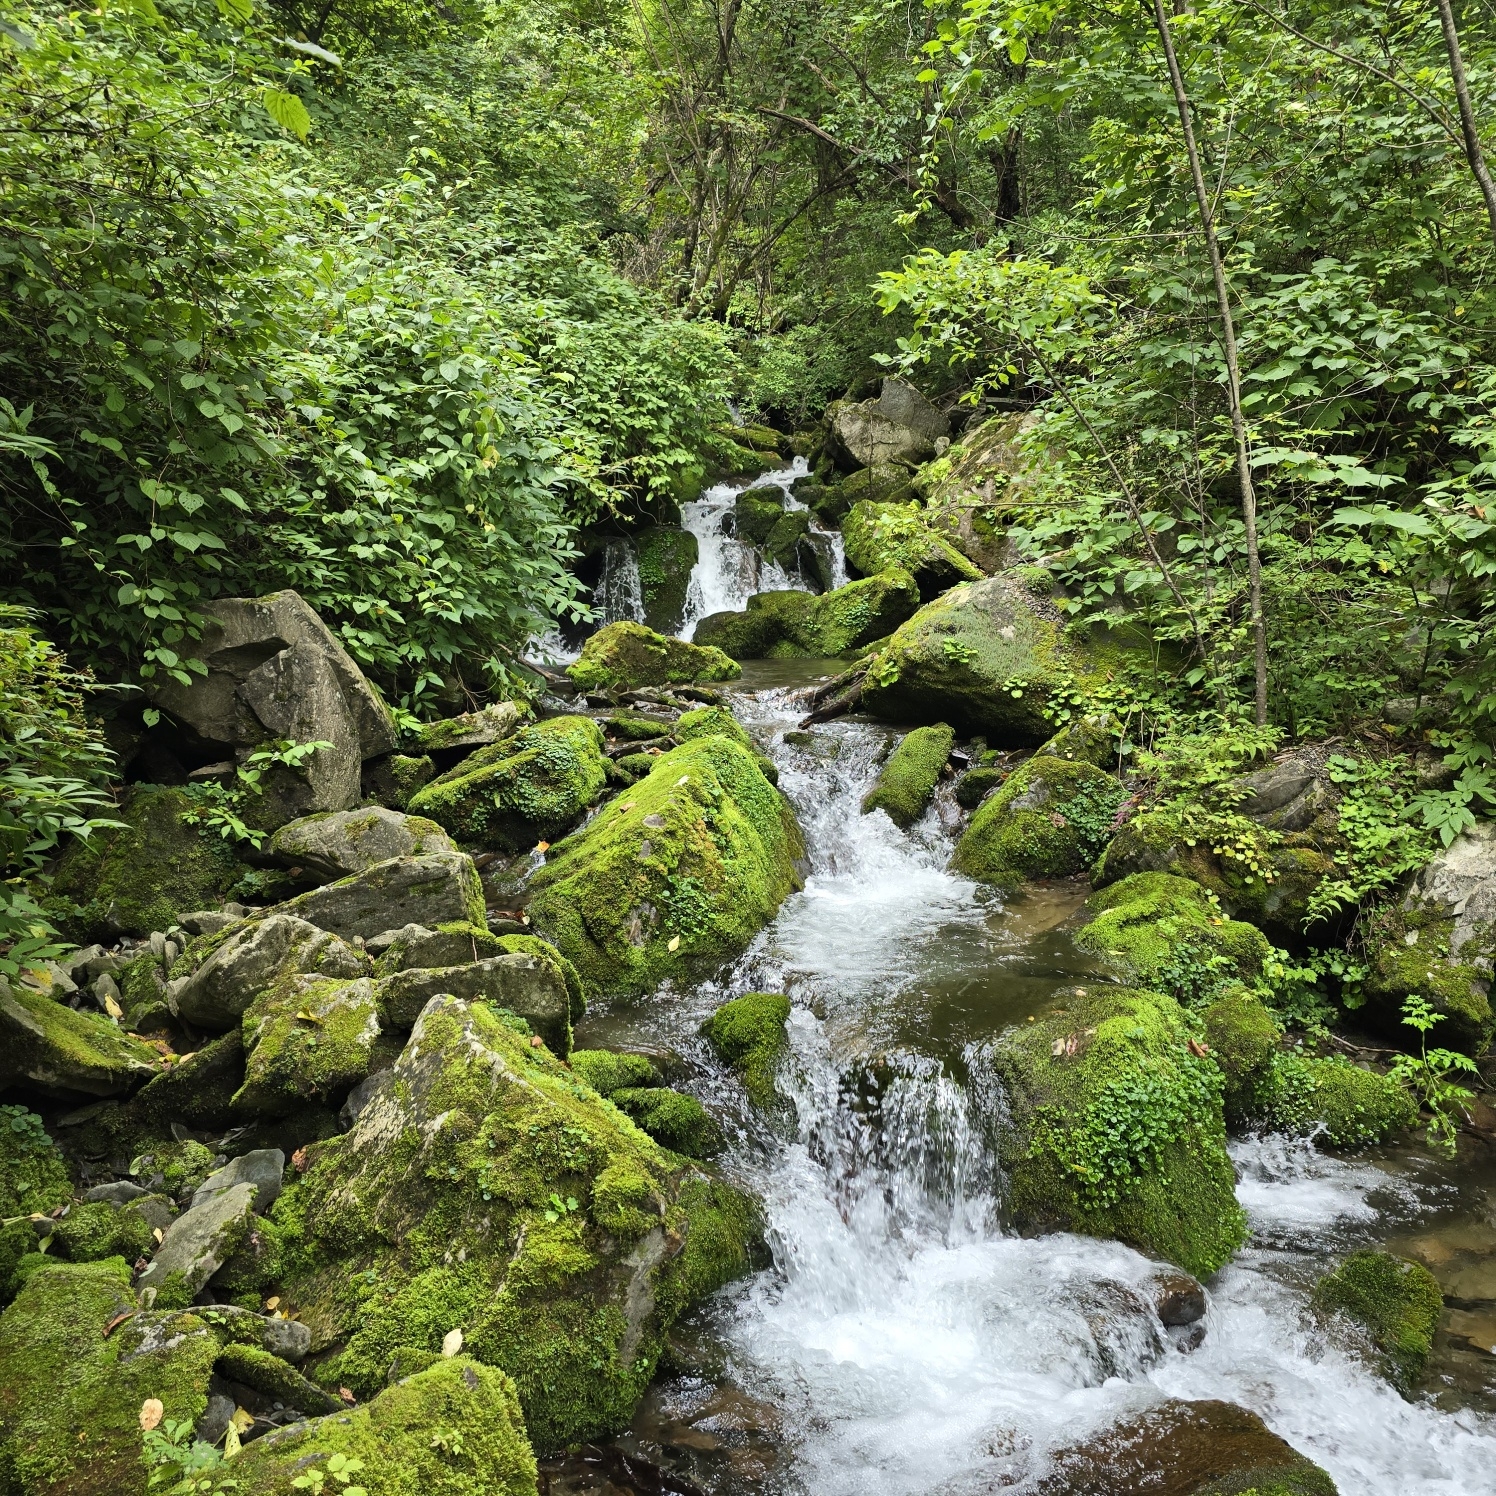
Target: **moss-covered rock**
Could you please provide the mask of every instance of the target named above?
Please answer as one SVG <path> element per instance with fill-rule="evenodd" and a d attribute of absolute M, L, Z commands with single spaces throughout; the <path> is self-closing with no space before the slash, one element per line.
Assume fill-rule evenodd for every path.
<path fill-rule="evenodd" d="M 1403 1393 L 1409 1393 L 1425 1369 L 1442 1309 L 1442 1295 L 1436 1278 L 1421 1265 L 1379 1250 L 1356 1251 L 1315 1286 L 1314 1302 L 1324 1312 L 1342 1312 L 1365 1329 L 1381 1355 L 1384 1373 Z"/>
<path fill-rule="evenodd" d="M 928 524 L 923 510 L 916 504 L 875 503 L 864 501 L 854 504 L 842 522 L 847 562 L 866 576 L 898 568 L 913 576 L 922 597 L 930 598 L 960 582 L 978 580 L 984 572 Z"/>
<path fill-rule="evenodd" d="M 702 643 L 710 643 L 736 659 L 791 657 L 828 658 L 845 654 L 890 634 L 919 608 L 919 594 L 911 576 L 899 568 L 852 582 L 819 596 L 799 591 L 781 591 L 753 594 L 744 612 L 712 614 L 698 622 L 695 638 Z"/>
<path fill-rule="evenodd" d="M 391 858 L 457 850 L 445 831 L 431 820 L 375 806 L 352 810 L 320 813 L 287 823 L 275 832 L 264 850 L 270 857 L 288 867 L 301 867 L 321 878 L 334 879 L 355 874 Z"/>
<path fill-rule="evenodd" d="M 362 775 L 361 788 L 366 797 L 392 809 L 405 810 L 412 796 L 435 776 L 437 770 L 435 762 L 429 755 L 408 755 L 394 754 L 365 767 Z"/>
<path fill-rule="evenodd" d="M 1092 713 L 1074 717 L 1050 739 L 1037 750 L 1040 755 L 1088 762 L 1103 769 L 1115 769 L 1118 762 L 1116 742 L 1122 726 L 1111 713 Z"/>
<path fill-rule="evenodd" d="M 651 772 L 576 833 L 552 849 L 547 862 L 532 876 L 529 912 L 536 928 L 573 962 L 590 988 L 613 992 L 652 990 L 664 976 L 679 976 L 739 953 L 800 881 L 795 864 L 803 855 L 803 842 L 788 801 L 767 781 L 752 753 L 731 738 L 715 735 L 689 741 L 656 759 Z"/>
<path fill-rule="evenodd" d="M 741 673 L 739 667 L 720 650 L 661 635 L 641 624 L 623 621 L 606 625 L 586 641 L 580 659 L 568 668 L 567 674 L 578 686 L 602 688 L 652 686 L 736 679 Z"/>
<path fill-rule="evenodd" d="M 1085 762 L 1035 756 L 1015 770 L 997 793 L 984 800 L 958 843 L 952 866 L 971 877 L 1009 890 L 1029 878 L 1073 875 L 1089 867 L 1109 832 L 1125 793 L 1117 780 Z"/>
<path fill-rule="evenodd" d="M 61 1255 L 75 1262 L 90 1262 L 116 1257 L 132 1264 L 148 1251 L 153 1242 L 153 1228 L 140 1211 L 103 1202 L 75 1204 L 53 1229 L 55 1244 Z"/>
<path fill-rule="evenodd" d="M 1280 1052 L 1253 1078 L 1246 1106 L 1248 1119 L 1265 1128 L 1310 1138 L 1320 1145 L 1350 1151 L 1382 1142 L 1416 1125 L 1419 1110 L 1406 1089 L 1386 1075 L 1363 1069 L 1339 1057 L 1323 1058 Z"/>
<path fill-rule="evenodd" d="M 661 1146 L 686 1157 L 704 1159 L 716 1156 L 725 1145 L 721 1130 L 697 1099 L 666 1086 L 618 1087 L 608 1098 L 632 1119 Z"/>
<path fill-rule="evenodd" d="M 395 858 L 292 899 L 268 911 L 269 915 L 288 914 L 347 939 L 370 938 L 415 922 L 432 929 L 454 921 L 484 926 L 486 910 L 482 885 L 471 857 L 460 853 L 434 853 L 423 856 Z"/>
<path fill-rule="evenodd" d="M 782 1110 L 784 1103 L 775 1085 L 779 1061 L 788 1049 L 786 1026 L 791 1003 L 785 994 L 749 993 L 721 1005 L 701 1028 L 718 1058 L 738 1071 L 750 1100 L 762 1110 L 771 1113 Z"/>
<path fill-rule="evenodd" d="M 429 817 L 465 842 L 514 853 L 560 836 L 597 800 L 607 782 L 602 733 L 595 721 L 581 716 L 562 716 L 542 721 L 517 732 L 512 738 L 478 751 L 411 797 L 412 814 Z"/>
<path fill-rule="evenodd" d="M 21 1105 L 0 1105 L 0 1218 L 47 1213 L 70 1198 L 72 1191 L 68 1170 L 62 1154 L 46 1131 L 41 1118 Z"/>
<path fill-rule="evenodd" d="M 999 1144 L 1009 1183 L 1008 1210 L 1024 1229 L 1058 1229 L 1118 1239 L 1204 1278 L 1219 1269 L 1245 1240 L 1245 1217 L 1234 1197 L 1234 1171 L 1226 1152 L 1221 1073 L 1210 1060 L 1191 1051 L 1186 1017 L 1174 999 L 1143 991 L 1102 986 L 1073 989 L 1041 1020 L 1010 1031 L 992 1047 L 992 1061 L 1008 1093 L 1012 1121 Z"/>
<path fill-rule="evenodd" d="M 1209 1000 L 1225 987 L 1259 978 L 1273 948 L 1255 926 L 1225 918 L 1213 897 L 1198 884 L 1166 873 L 1136 874 L 1093 894 L 1086 905 L 1093 918 L 1074 937 L 1080 948 L 1105 959 L 1121 980 L 1165 993 L 1188 1005 Z"/>
<path fill-rule="evenodd" d="M 785 513 L 783 496 L 779 487 L 767 486 L 746 488 L 735 498 L 733 515 L 735 535 L 744 542 L 761 548 L 770 533 Z"/>
<path fill-rule="evenodd" d="M 375 1496 L 536 1496 L 536 1465 L 525 1431 L 513 1382 L 503 1374 L 468 1357 L 436 1358 L 431 1365 L 382 1391 L 367 1404 L 344 1413 L 298 1423 L 253 1441 L 234 1462 L 234 1475 L 244 1496 L 300 1496 L 295 1481 L 311 1470 L 327 1472 L 332 1456 L 362 1462 L 352 1479 Z M 336 1480 L 329 1480 L 329 1493 L 337 1488 Z"/>
<path fill-rule="evenodd" d="M 812 494 L 801 494 L 798 485 L 796 491 L 826 525 L 840 526 L 852 507 L 863 502 L 905 505 L 912 503 L 916 497 L 908 468 L 896 463 L 878 463 L 852 473 L 827 486 L 821 486 Z"/>
<path fill-rule="evenodd" d="M 542 1049 L 536 1049 L 482 1005 L 435 997 L 427 1006 L 385 1088 L 363 1109 L 349 1134 L 309 1148 L 304 1172 L 273 1209 L 287 1265 L 282 1298 L 313 1331 L 314 1376 L 325 1385 L 374 1393 L 404 1350 L 436 1352 L 449 1332 L 460 1328 L 469 1354 L 514 1376 L 535 1447 L 545 1451 L 625 1426 L 654 1369 L 669 1325 L 690 1302 L 745 1269 L 754 1213 L 744 1198 L 671 1156 Z"/>
<path fill-rule="evenodd" d="M 762 547 L 764 554 L 775 562 L 785 573 L 792 573 L 800 569 L 801 543 L 810 532 L 811 516 L 806 510 L 786 510 L 778 519 L 765 537 Z"/>
<path fill-rule="evenodd" d="M 151 1078 L 160 1068 L 160 1056 L 148 1046 L 128 1034 L 102 1015 L 73 1009 L 31 988 L 14 986 L 0 976 L 0 1090 L 21 1083 L 47 1094 L 65 1097 L 76 1094 L 106 1097 L 118 1095 Z"/>
<path fill-rule="evenodd" d="M 437 721 L 421 724 L 414 729 L 412 735 L 415 745 L 424 754 L 489 746 L 511 736 L 532 713 L 528 704 L 521 701 L 506 700 L 489 703 L 480 709 Z"/>
<path fill-rule="evenodd" d="M 0 1476 L 8 1493 L 25 1496 L 144 1496 L 149 1470 L 141 1458 L 140 1408 L 147 1399 L 159 1399 L 166 1419 L 196 1423 L 206 1409 L 210 1374 L 221 1347 L 208 1326 L 193 1314 L 164 1311 L 139 1312 L 126 1264 L 118 1258 L 89 1264 L 53 1263 L 31 1273 L 16 1299 L 0 1318 Z"/>
<path fill-rule="evenodd" d="M 604 1097 L 608 1097 L 620 1089 L 654 1087 L 661 1083 L 659 1072 L 652 1060 L 646 1055 L 602 1050 L 574 1050 L 570 1057 L 570 1064 L 574 1074 Z"/>
<path fill-rule="evenodd" d="M 645 623 L 651 628 L 670 635 L 679 627 L 684 615 L 690 576 L 698 558 L 698 543 L 695 535 L 681 529 L 656 526 L 643 530 L 634 538 Z"/>
<path fill-rule="evenodd" d="M 1202 1014 L 1207 1046 L 1225 1080 L 1225 1107 L 1228 1124 L 1236 1126 L 1249 1117 L 1257 1084 L 1274 1059 L 1280 1034 L 1278 1024 L 1260 999 L 1241 986 L 1227 988 Z"/>
<path fill-rule="evenodd" d="M 995 765 L 979 765 L 960 775 L 955 788 L 955 800 L 964 810 L 976 810 L 988 795 L 1003 785 L 1008 777 L 1008 771 Z"/>
<path fill-rule="evenodd" d="M 861 808 L 864 814 L 881 809 L 900 827 L 907 830 L 923 813 L 933 794 L 954 742 L 954 731 L 943 722 L 927 727 L 913 729 L 904 735 L 885 763 L 873 787 L 863 798 Z"/>
<path fill-rule="evenodd" d="M 725 736 L 751 752 L 754 744 L 746 731 L 729 710 L 722 707 L 708 706 L 683 713 L 672 729 L 672 735 L 678 744 L 709 736 Z"/>
<path fill-rule="evenodd" d="M 58 862 L 52 891 L 81 905 L 80 913 L 69 920 L 69 929 L 81 939 L 104 935 L 141 935 L 171 927 L 181 912 L 218 907 L 243 870 L 221 837 L 207 833 L 184 819 L 198 804 L 185 789 L 143 785 L 135 787 L 112 817 L 125 823 L 122 828 L 95 832 L 87 842 L 75 842 Z"/>
<path fill-rule="evenodd" d="M 872 661 L 863 690 L 863 706 L 877 717 L 918 724 L 946 720 L 962 732 L 985 733 L 993 744 L 1008 747 L 1036 746 L 1053 736 L 1050 710 L 1054 693 L 1101 674 L 1106 659 L 1089 649 L 1067 643 L 1054 605 L 1031 594 L 1012 575 L 1004 574 L 957 587 L 924 606 L 900 627 Z"/>

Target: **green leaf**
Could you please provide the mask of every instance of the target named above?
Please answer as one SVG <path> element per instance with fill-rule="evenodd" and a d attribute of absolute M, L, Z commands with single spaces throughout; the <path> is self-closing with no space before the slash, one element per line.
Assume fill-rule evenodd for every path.
<path fill-rule="evenodd" d="M 263 93 L 263 102 L 268 113 L 277 124 L 294 134 L 304 143 L 307 139 L 311 126 L 311 119 L 302 100 L 296 94 L 268 87 Z"/>

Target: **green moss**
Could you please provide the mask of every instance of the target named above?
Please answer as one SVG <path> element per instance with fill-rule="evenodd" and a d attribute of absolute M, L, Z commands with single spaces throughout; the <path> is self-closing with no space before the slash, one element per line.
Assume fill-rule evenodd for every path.
<path fill-rule="evenodd" d="M 883 767 L 875 784 L 863 799 L 861 808 L 864 814 L 882 808 L 899 827 L 907 830 L 922 814 L 931 797 L 954 744 L 954 731 L 943 722 L 932 726 L 914 729 L 904 735 Z"/>
<path fill-rule="evenodd" d="M 646 1055 L 597 1050 L 574 1050 L 568 1059 L 572 1070 L 581 1080 L 606 1098 L 619 1089 L 658 1086 L 661 1078 L 653 1062 Z"/>
<path fill-rule="evenodd" d="M 1444 1018 L 1433 1034 L 1433 1043 L 1479 1056 L 1489 1047 L 1496 1024 L 1488 994 L 1490 975 L 1489 959 L 1493 946 L 1489 939 L 1465 943 L 1456 961 L 1449 958 L 1456 920 L 1441 907 L 1404 909 L 1389 906 L 1367 921 L 1369 972 L 1363 986 L 1367 1015 L 1384 1033 L 1405 1041 L 1409 1032 L 1401 1027 L 1403 1001 L 1412 994 L 1422 997 Z"/>
<path fill-rule="evenodd" d="M 1418 1110 L 1407 1090 L 1384 1074 L 1364 1070 L 1339 1057 L 1317 1058 L 1279 1052 L 1252 1083 L 1249 1114 L 1264 1127 L 1312 1138 L 1332 1148 L 1352 1150 L 1381 1142 L 1416 1125 Z"/>
<path fill-rule="evenodd" d="M 363 1462 L 355 1480 L 374 1496 L 536 1496 L 536 1463 L 527 1439 L 513 1382 L 500 1372 L 466 1357 L 435 1358 L 429 1365 L 384 1390 L 364 1406 L 273 1432 L 247 1445 L 232 1468 L 245 1496 L 301 1496 L 294 1482 L 309 1470 L 326 1470 L 333 1454 Z M 329 1493 L 336 1489 L 336 1480 L 328 1480 Z"/>
<path fill-rule="evenodd" d="M 425 1010 L 379 1104 L 347 1134 L 309 1149 L 306 1169 L 273 1207 L 286 1261 L 282 1296 L 321 1341 L 344 1347 L 314 1370 L 320 1383 L 368 1395 L 382 1385 L 396 1358 L 439 1350 L 448 1332 L 461 1328 L 470 1354 L 513 1375 L 536 1446 L 546 1450 L 624 1427 L 653 1372 L 670 1323 L 688 1302 L 726 1280 L 699 1266 L 691 1243 L 719 1232 L 732 1193 L 689 1193 L 698 1175 L 544 1051 L 532 1048 L 481 1005 L 436 998 Z M 719 1243 L 709 1258 L 726 1276 L 746 1266 L 748 1243 L 740 1236 L 735 1254 Z"/>
<path fill-rule="evenodd" d="M 909 573 L 896 568 L 855 581 L 819 596 L 799 591 L 775 591 L 751 595 L 745 612 L 714 614 L 697 626 L 696 640 L 716 646 L 735 659 L 779 657 L 832 657 L 849 653 L 887 635 L 915 612 L 919 605 L 919 591 Z"/>
<path fill-rule="evenodd" d="M 169 1139 L 148 1144 L 148 1148 L 129 1162 L 129 1173 L 140 1183 L 149 1189 L 162 1191 L 177 1199 L 195 1190 L 215 1168 L 215 1155 L 204 1145 L 192 1139 L 177 1140 Z"/>
<path fill-rule="evenodd" d="M 374 985 L 367 978 L 348 981 L 325 978 L 291 977 L 258 996 L 243 1015 L 242 1030 L 245 1053 L 245 1077 L 233 1103 L 250 1114 L 287 1115 L 309 1100 L 330 1098 L 345 1092 L 368 1074 L 380 1030 Z"/>
<path fill-rule="evenodd" d="M 434 777 L 437 771 L 435 761 L 427 755 L 416 756 L 393 754 L 365 772 L 366 793 L 379 803 L 398 810 L 405 810 L 411 797 Z"/>
<path fill-rule="evenodd" d="M 1245 1238 L 1245 1217 L 1234 1197 L 1234 1171 L 1226 1153 L 1220 1072 L 1210 1060 L 1191 1053 L 1186 1017 L 1174 999 L 1147 992 L 1102 986 L 1076 989 L 1039 1021 L 1006 1033 L 993 1048 L 993 1064 L 1007 1087 L 1012 1123 L 999 1146 L 1009 1181 L 1008 1209 L 1015 1222 L 1024 1228 L 1059 1229 L 1119 1239 L 1203 1278 L 1217 1271 Z"/>
<path fill-rule="evenodd" d="M 166 1419 L 197 1422 L 206 1408 L 209 1378 L 220 1347 L 208 1326 L 191 1313 L 138 1312 L 126 1264 L 118 1258 L 90 1264 L 54 1263 L 32 1273 L 13 1304 L 0 1317 L 0 1471 L 8 1472 L 15 1496 L 144 1496 L 148 1471 L 141 1459 L 140 1409 L 147 1397 L 161 1400 Z"/>
<path fill-rule="evenodd" d="M 734 660 L 766 659 L 786 636 L 779 610 L 753 606 L 758 597 L 776 594 L 759 594 L 749 599 L 749 608 L 742 612 L 723 612 L 710 615 L 699 622 L 694 637 L 699 644 L 716 648 Z M 789 594 L 807 598 L 809 594 Z"/>
<path fill-rule="evenodd" d="M 630 784 L 647 775 L 654 766 L 655 756 L 648 754 L 628 754 L 613 761 L 615 768 L 623 771 Z"/>
<path fill-rule="evenodd" d="M 1341 1311 L 1365 1328 L 1382 1355 L 1385 1374 L 1403 1393 L 1409 1393 L 1425 1369 L 1442 1309 L 1442 1295 L 1436 1279 L 1424 1266 L 1380 1251 L 1365 1250 L 1354 1253 L 1316 1285 L 1314 1301 L 1325 1312 Z"/>
<path fill-rule="evenodd" d="M 979 766 L 968 770 L 959 777 L 955 789 L 955 797 L 958 804 L 966 810 L 976 810 L 989 794 L 1001 787 L 1008 777 L 1008 771 L 995 766 Z"/>
<path fill-rule="evenodd" d="M 641 624 L 621 622 L 606 625 L 585 642 L 581 658 L 567 669 L 568 677 L 581 687 L 596 688 L 663 685 L 736 679 L 741 673 L 738 666 L 721 651 L 659 634 Z"/>
<path fill-rule="evenodd" d="M 1037 751 L 1042 755 L 1088 762 L 1100 768 L 1114 768 L 1118 761 L 1117 738 L 1122 726 L 1112 714 L 1106 713 L 1075 717 Z"/>
<path fill-rule="evenodd" d="M 626 739 L 632 741 L 647 741 L 667 735 L 671 728 L 656 718 L 623 713 L 605 717 L 602 721 L 609 737 Z"/>
<path fill-rule="evenodd" d="M 982 802 L 956 848 L 952 866 L 971 877 L 1009 889 L 1030 878 L 1065 876 L 1087 869 L 1104 842 L 1125 792 L 1117 781 L 1088 763 L 1037 756 L 1016 769 L 998 792 Z"/>
<path fill-rule="evenodd" d="M 749 736 L 730 711 L 724 707 L 709 706 L 686 712 L 678 719 L 671 733 L 679 743 L 716 735 L 729 738 L 752 752 L 753 745 Z"/>
<path fill-rule="evenodd" d="M 57 1222 L 53 1232 L 58 1250 L 73 1262 L 90 1262 L 117 1256 L 133 1263 L 147 1252 L 153 1241 L 152 1228 L 140 1214 L 127 1206 L 122 1208 L 103 1202 L 73 1205 L 67 1216 Z"/>
<path fill-rule="evenodd" d="M 739 493 L 734 503 L 734 527 L 737 538 L 748 544 L 761 547 L 785 512 L 782 494 L 778 487 L 766 486 L 759 488 L 748 488 Z"/>
<path fill-rule="evenodd" d="M 53 881 L 53 891 L 82 905 L 82 911 L 69 925 L 80 937 L 108 933 L 143 935 L 172 926 L 181 912 L 218 907 L 241 871 L 226 842 L 215 834 L 207 835 L 182 819 L 197 803 L 185 789 L 138 785 L 112 817 L 125 823 L 121 830 L 95 832 L 86 843 L 76 841 L 60 860 Z"/>
<path fill-rule="evenodd" d="M 810 532 L 811 515 L 806 511 L 786 511 L 781 514 L 767 534 L 762 544 L 763 552 L 772 559 L 786 572 L 797 570 L 799 542 Z"/>
<path fill-rule="evenodd" d="M 1273 949 L 1256 927 L 1224 918 L 1212 897 L 1196 883 L 1167 874 L 1143 873 L 1130 876 L 1092 896 L 1087 905 L 1094 917 L 1075 937 L 1078 947 L 1104 958 L 1123 981 L 1166 993 L 1187 1005 L 1208 1001 L 1226 986 L 1258 978 Z"/>
<path fill-rule="evenodd" d="M 587 1005 L 584 981 L 575 965 L 558 951 L 552 943 L 534 935 L 515 934 L 495 937 L 500 953 L 532 955 L 556 967 L 559 971 L 568 994 L 570 1020 L 575 1023 L 585 1016 Z"/>
<path fill-rule="evenodd" d="M 31 1222 L 25 1218 L 0 1223 L 0 1307 L 8 1304 L 21 1285 L 13 1281 L 16 1269 L 24 1258 L 37 1255 L 38 1238 Z"/>
<path fill-rule="evenodd" d="M 651 773 L 551 852 L 545 865 L 532 876 L 529 912 L 536 927 L 576 966 L 590 989 L 611 992 L 651 991 L 664 976 L 678 977 L 739 953 L 800 881 L 795 867 L 804 847 L 788 801 L 765 779 L 752 754 L 731 738 L 716 735 L 689 741 L 655 760 Z"/>
<path fill-rule="evenodd" d="M 29 1214 L 45 1214 L 71 1198 L 72 1187 L 64 1158 L 44 1128 L 41 1118 L 20 1105 L 0 1106 L 0 1218 Z"/>
<path fill-rule="evenodd" d="M 726 1145 L 720 1129 L 696 1098 L 665 1087 L 625 1087 L 614 1091 L 609 1099 L 629 1116 L 660 1145 L 687 1157 L 702 1159 L 713 1157 Z"/>
<path fill-rule="evenodd" d="M 1273 1060 L 1280 1035 L 1277 1023 L 1261 1001 L 1242 986 L 1226 989 L 1202 1014 L 1208 1048 L 1225 1079 L 1225 1107 L 1228 1122 L 1236 1126 L 1249 1115 L 1254 1091 L 1259 1079 Z"/>
<path fill-rule="evenodd" d="M 27 1077 L 40 1088 L 65 1094 L 81 1092 L 104 1096 L 117 1094 L 153 1075 L 160 1068 L 160 1055 L 101 1015 L 71 1008 L 29 987 L 11 987 L 0 976 L 0 1000 L 18 1011 L 19 1021 L 10 1023 L 11 1052 L 7 1057 L 15 1075 Z"/>
<path fill-rule="evenodd" d="M 900 567 L 916 579 L 923 595 L 930 595 L 960 582 L 980 579 L 984 573 L 930 524 L 922 508 L 915 503 L 881 503 L 864 500 L 854 504 L 842 520 L 845 551 L 849 563 L 866 576 Z"/>
<path fill-rule="evenodd" d="M 409 811 L 428 817 L 465 842 L 516 853 L 562 834 L 601 794 L 607 779 L 601 731 L 593 720 L 575 715 L 544 720 L 476 753 L 411 797 Z"/>
<path fill-rule="evenodd" d="M 784 994 L 750 993 L 721 1005 L 701 1029 L 719 1058 L 739 1072 L 750 1100 L 761 1109 L 771 1112 L 783 1107 L 775 1082 L 779 1061 L 789 1046 L 785 1027 L 790 1011 L 790 1001 Z"/>
<path fill-rule="evenodd" d="M 641 532 L 634 538 L 645 623 L 650 627 L 671 634 L 679 627 L 684 615 L 690 576 L 698 558 L 698 543 L 695 535 L 680 529 L 652 527 Z"/>
<path fill-rule="evenodd" d="M 215 1366 L 218 1374 L 249 1387 L 270 1399 L 308 1414 L 329 1413 L 341 1408 L 339 1399 L 316 1386 L 288 1363 L 257 1345 L 241 1343 L 231 1343 L 224 1346 Z"/>

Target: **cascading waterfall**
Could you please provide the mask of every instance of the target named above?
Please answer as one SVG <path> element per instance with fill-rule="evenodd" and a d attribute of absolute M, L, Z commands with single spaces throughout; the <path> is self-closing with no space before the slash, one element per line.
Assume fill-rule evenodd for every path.
<path fill-rule="evenodd" d="M 606 542 L 602 571 L 594 591 L 593 602 L 603 623 L 622 621 L 642 622 L 645 616 L 642 594 L 642 584 L 638 561 L 633 545 L 627 539 L 613 539 Z"/>
<path fill-rule="evenodd" d="M 1312 1279 L 1394 1213 L 1414 1219 L 1431 1197 L 1427 1187 L 1371 1161 L 1343 1162 L 1278 1138 L 1234 1145 L 1254 1241 L 1213 1283 L 1204 1345 L 1186 1355 L 1158 1321 L 1147 1286 L 1160 1267 L 1121 1244 L 1065 1235 L 1023 1239 L 1003 1231 L 993 1140 L 1003 1121 L 1003 1099 L 986 1060 L 986 1041 L 1066 980 L 1063 938 L 1044 944 L 1055 910 L 1011 905 L 943 870 L 951 847 L 938 804 L 908 835 L 859 807 L 889 735 L 873 725 L 843 721 L 818 728 L 809 744 L 782 740 L 799 709 L 791 692 L 739 698 L 739 715 L 772 753 L 807 836 L 808 881 L 722 982 L 606 1019 L 612 1043 L 649 1038 L 703 1056 L 696 1025 L 723 998 L 748 990 L 788 990 L 795 1003 L 781 1084 L 797 1104 L 798 1132 L 788 1144 L 745 1125 L 733 1163 L 765 1200 L 774 1267 L 722 1296 L 709 1318 L 730 1383 L 768 1406 L 783 1460 L 756 1490 L 829 1496 L 867 1492 L 945 1495 L 1034 1488 L 1052 1456 L 1169 1397 L 1226 1400 L 1256 1410 L 1274 1430 L 1329 1470 L 1347 1496 L 1474 1496 L 1496 1490 L 1490 1456 L 1496 1423 L 1481 1414 L 1404 1401 L 1307 1313 Z M 702 1088 L 716 1104 L 735 1083 L 717 1071 Z"/>

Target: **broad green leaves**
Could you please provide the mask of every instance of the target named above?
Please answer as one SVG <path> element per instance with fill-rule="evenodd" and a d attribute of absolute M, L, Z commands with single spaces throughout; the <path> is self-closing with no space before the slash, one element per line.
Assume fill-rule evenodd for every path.
<path fill-rule="evenodd" d="M 267 88 L 262 96 L 266 111 L 275 122 L 305 143 L 311 127 L 311 118 L 303 102 L 297 95 L 281 89 Z"/>

